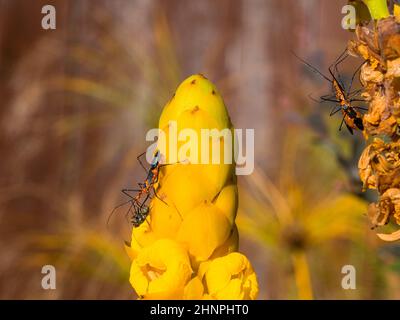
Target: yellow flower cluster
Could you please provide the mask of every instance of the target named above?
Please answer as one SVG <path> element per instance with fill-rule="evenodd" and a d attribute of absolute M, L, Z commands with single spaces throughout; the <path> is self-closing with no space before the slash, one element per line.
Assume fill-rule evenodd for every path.
<path fill-rule="evenodd" d="M 146 221 L 137 228 L 133 228 L 131 243 L 127 250 L 132 260 L 130 282 L 139 296 L 144 299 L 255 299 L 259 291 L 255 272 L 246 257 L 238 252 L 238 232 L 235 224 L 238 202 L 238 194 L 234 162 L 224 164 L 225 139 L 219 139 L 220 162 L 212 162 L 212 151 L 215 146 L 211 137 L 205 150 L 198 139 L 174 139 L 172 131 L 181 138 L 181 134 L 190 130 L 200 137 L 202 129 L 215 129 L 233 132 L 233 127 L 223 101 L 215 86 L 201 74 L 190 77 L 183 81 L 171 99 L 164 108 L 159 123 L 159 128 L 166 136 L 158 141 L 158 148 L 162 153 L 166 165 L 161 167 L 156 188 L 157 197 L 153 198 L 150 205 L 150 213 Z M 185 153 L 185 161 L 175 159 L 170 147 L 175 144 L 177 150 L 191 150 Z"/>

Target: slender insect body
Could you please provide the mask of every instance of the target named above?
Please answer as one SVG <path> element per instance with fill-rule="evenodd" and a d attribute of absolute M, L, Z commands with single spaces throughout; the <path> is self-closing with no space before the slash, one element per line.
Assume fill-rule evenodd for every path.
<path fill-rule="evenodd" d="M 347 99 L 344 92 L 345 92 L 341 85 L 340 85 L 336 79 L 333 79 L 332 82 L 336 98 L 340 105 L 342 116 L 343 114 L 343 120 L 350 133 L 353 134 L 353 130 L 359 130 L 363 131 L 364 129 L 362 118 L 362 114 L 356 110 L 352 105 L 351 107 L 351 102 Z"/>

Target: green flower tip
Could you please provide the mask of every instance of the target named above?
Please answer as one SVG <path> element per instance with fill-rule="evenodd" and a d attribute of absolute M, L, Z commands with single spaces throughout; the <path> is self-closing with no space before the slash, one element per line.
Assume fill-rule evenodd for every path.
<path fill-rule="evenodd" d="M 386 0 L 363 0 L 363 1 L 367 6 L 373 19 L 378 20 L 388 17 L 390 14 L 388 9 L 387 2 Z"/>

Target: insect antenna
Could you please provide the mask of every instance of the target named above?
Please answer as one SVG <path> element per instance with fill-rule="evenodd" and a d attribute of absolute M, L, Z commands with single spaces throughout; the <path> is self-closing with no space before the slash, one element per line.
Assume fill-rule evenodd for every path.
<path fill-rule="evenodd" d="M 116 206 L 109 215 L 107 219 L 107 227 L 109 224 L 109 222 L 113 214 L 114 214 L 116 210 L 125 205 L 133 201 L 132 200 L 132 199 L 129 200 L 124 202 Z"/>
<path fill-rule="evenodd" d="M 328 69 L 330 73 L 336 82 L 338 82 L 341 89 L 342 89 L 342 93 L 344 93 L 344 84 L 341 78 L 341 75 L 338 69 L 338 65 L 340 64 L 348 57 L 347 48 L 346 48 L 334 62 L 330 65 Z M 333 67 L 334 73 L 332 70 Z M 336 76 L 335 74 L 336 72 Z"/>
<path fill-rule="evenodd" d="M 290 52 L 298 59 L 311 69 L 314 73 L 318 74 L 326 80 L 330 82 L 331 84 L 332 80 L 333 79 L 331 79 L 325 75 L 316 68 L 306 61 L 301 58 L 292 51 Z"/>

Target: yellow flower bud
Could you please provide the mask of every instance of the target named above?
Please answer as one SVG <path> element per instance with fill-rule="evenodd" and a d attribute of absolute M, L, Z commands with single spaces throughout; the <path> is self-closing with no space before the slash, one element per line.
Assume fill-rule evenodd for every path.
<path fill-rule="evenodd" d="M 167 239 L 162 239 L 155 242 L 150 246 L 142 249 L 134 260 L 131 266 L 130 277 L 130 282 L 139 296 L 144 298 L 157 297 L 161 299 L 182 299 L 184 289 L 191 277 L 192 271 L 188 254 L 182 246 L 173 240 Z"/>

